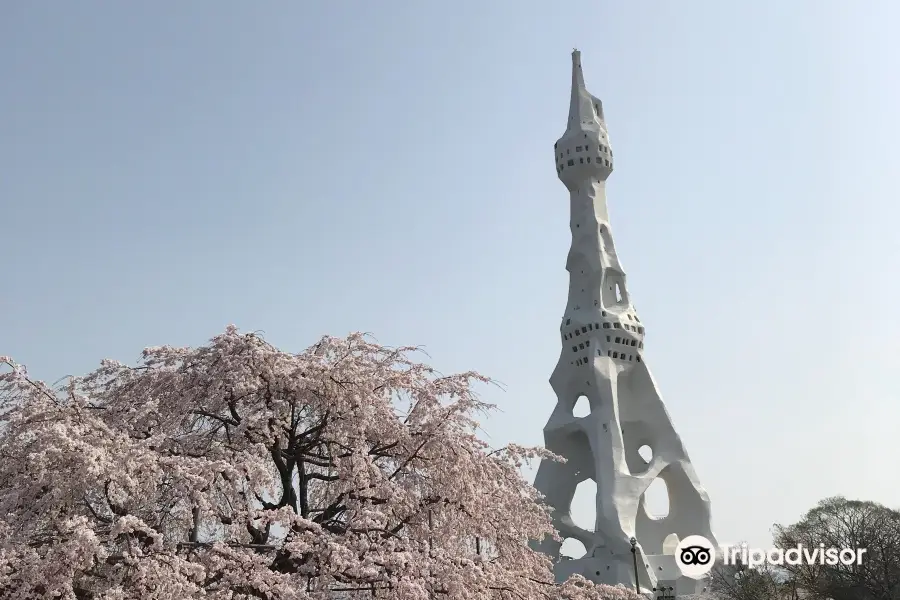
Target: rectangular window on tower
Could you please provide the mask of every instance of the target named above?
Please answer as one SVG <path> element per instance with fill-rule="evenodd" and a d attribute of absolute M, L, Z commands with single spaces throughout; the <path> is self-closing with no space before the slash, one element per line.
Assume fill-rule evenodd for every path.
<path fill-rule="evenodd" d="M 567 165 L 570 166 L 574 166 L 574 159 L 570 159 L 567 161 Z"/>

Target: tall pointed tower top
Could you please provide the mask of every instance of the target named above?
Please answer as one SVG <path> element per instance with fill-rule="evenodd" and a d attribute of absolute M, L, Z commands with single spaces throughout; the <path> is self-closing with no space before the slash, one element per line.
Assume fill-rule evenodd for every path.
<path fill-rule="evenodd" d="M 581 54 L 579 50 L 573 49 L 572 55 L 573 69 L 573 75 L 572 86 L 573 92 L 577 89 L 585 90 L 585 88 L 581 63 Z"/>
<path fill-rule="evenodd" d="M 585 87 L 580 50 L 574 49 L 572 53 L 572 78 L 570 107 L 567 128 L 554 145 L 556 168 L 559 177 L 570 190 L 578 189 L 589 179 L 593 178 L 599 182 L 605 182 L 613 170 L 613 157 L 600 99 L 589 93 Z M 605 199 L 597 204 L 597 209 L 605 215 Z"/>
<path fill-rule="evenodd" d="M 604 122 L 601 101 L 586 90 L 581 62 L 581 52 L 575 48 L 572 53 L 572 82 L 569 118 L 569 127 L 577 126 L 598 121 Z"/>

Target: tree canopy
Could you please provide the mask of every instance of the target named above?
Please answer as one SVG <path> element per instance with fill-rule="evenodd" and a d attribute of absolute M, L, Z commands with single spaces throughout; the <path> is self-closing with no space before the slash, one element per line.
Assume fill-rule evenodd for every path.
<path fill-rule="evenodd" d="M 514 445 L 493 449 L 477 436 L 478 418 L 494 408 L 478 399 L 474 386 L 489 380 L 474 372 L 443 376 L 413 358 L 415 348 L 385 348 L 360 333 L 343 338 L 326 337 L 299 355 L 280 351 L 258 335 L 231 327 L 200 348 L 155 347 L 145 349 L 136 367 L 107 359 L 96 371 L 55 388 L 33 379 L 9 357 L 0 362 L 0 481 L 0 597 L 15 600 L 43 598 L 185 600 L 190 598 L 289 600 L 360 598 L 424 599 L 621 600 L 637 597 L 620 587 L 596 586 L 579 578 L 555 585 L 549 559 L 528 547 L 528 541 L 554 535 L 548 510 L 518 470 L 526 461 L 538 457 L 557 458 L 545 450 Z"/>
<path fill-rule="evenodd" d="M 862 564 L 810 565 L 786 565 L 785 569 L 796 584 L 814 597 L 836 600 L 900 600 L 900 512 L 874 502 L 853 500 L 838 496 L 822 500 L 795 524 L 789 526 L 775 525 L 775 545 L 782 548 L 796 547 L 799 543 L 808 548 L 824 544 L 826 548 L 866 549 Z"/>
<path fill-rule="evenodd" d="M 717 565 L 712 574 L 713 597 L 719 600 L 774 600 L 778 599 L 841 600 L 900 600 L 900 512 L 874 502 L 853 500 L 838 496 L 822 500 L 792 525 L 776 525 L 774 529 L 774 547 L 784 550 L 801 547 L 811 550 L 823 548 L 865 550 L 862 560 L 848 564 L 817 561 L 813 564 L 802 563 L 748 568 L 744 565 Z"/>

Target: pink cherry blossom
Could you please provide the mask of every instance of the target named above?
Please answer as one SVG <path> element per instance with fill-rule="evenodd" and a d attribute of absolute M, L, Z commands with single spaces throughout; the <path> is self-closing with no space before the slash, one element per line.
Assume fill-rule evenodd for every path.
<path fill-rule="evenodd" d="M 362 598 L 477 600 L 624 600 L 638 597 L 621 587 L 597 586 L 579 577 L 555 585 L 549 559 L 531 549 L 527 542 L 556 534 L 538 493 L 522 478 L 518 466 L 536 458 L 557 458 L 545 450 L 512 445 L 494 450 L 477 436 L 478 419 L 493 409 L 477 397 L 474 387 L 489 380 L 474 372 L 446 376 L 413 360 L 414 348 L 385 348 L 358 333 L 343 339 L 326 337 L 301 354 L 290 354 L 232 326 L 201 348 L 154 347 L 145 349 L 137 367 L 105 359 L 97 370 L 56 389 L 34 380 L 8 356 L 0 360 L 0 598 L 11 600 L 45 599 L 150 600 L 222 599 L 311 600 Z"/>

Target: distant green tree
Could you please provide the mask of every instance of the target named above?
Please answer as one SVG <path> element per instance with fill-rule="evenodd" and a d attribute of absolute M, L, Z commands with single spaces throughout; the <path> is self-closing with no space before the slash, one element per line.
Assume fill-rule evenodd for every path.
<path fill-rule="evenodd" d="M 900 512 L 874 502 L 850 500 L 843 497 L 832 497 L 821 501 L 794 525 L 775 525 L 774 530 L 774 546 L 785 550 L 801 546 L 812 551 L 824 544 L 825 548 L 850 549 L 866 549 L 861 564 L 812 564 L 786 565 L 775 568 L 768 565 L 752 568 L 740 564 L 732 565 L 716 564 L 710 575 L 711 600 L 900 600 Z"/>
<path fill-rule="evenodd" d="M 775 525 L 774 540 L 776 546 L 784 548 L 795 547 L 799 544 L 814 548 L 824 543 L 827 548 L 861 548 L 866 550 L 860 565 L 786 565 L 785 569 L 806 595 L 802 597 L 818 600 L 900 600 L 900 512 L 874 502 L 851 500 L 841 497 L 832 497 L 822 501 L 797 523 L 789 526 Z"/>

